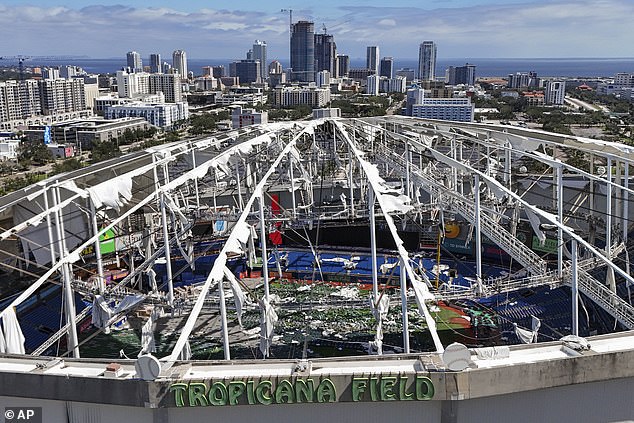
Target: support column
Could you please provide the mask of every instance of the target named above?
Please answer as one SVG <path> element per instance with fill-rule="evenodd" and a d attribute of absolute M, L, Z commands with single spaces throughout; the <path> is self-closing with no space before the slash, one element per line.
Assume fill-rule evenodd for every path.
<path fill-rule="evenodd" d="M 262 273 L 265 295 L 265 297 L 267 304 L 270 304 L 269 280 L 268 269 L 268 259 L 266 241 L 266 226 L 264 212 L 264 193 L 260 191 L 259 204 L 260 225 L 261 233 L 261 240 L 262 262 Z M 263 319 L 265 328 L 265 333 L 268 329 L 266 326 L 266 319 Z M 268 347 L 265 356 L 268 357 L 269 353 Z"/>
<path fill-rule="evenodd" d="M 410 156 L 410 151 L 409 144 L 406 140 L 405 145 L 405 149 L 406 171 L 406 180 L 405 185 L 406 183 L 405 195 L 409 198 L 411 198 L 410 185 L 410 175 L 411 171 Z"/>
<path fill-rule="evenodd" d="M 293 156 L 290 152 L 288 156 L 289 158 L 289 174 L 291 181 L 291 187 L 292 209 L 292 214 L 293 218 L 296 218 L 297 214 L 296 204 L 295 189 L 294 177 L 293 166 Z"/>
<path fill-rule="evenodd" d="M 610 156 L 607 159 L 606 191 L 607 189 L 606 198 L 606 229 L 605 238 L 606 244 L 605 249 L 607 258 L 611 260 L 611 248 L 612 240 L 611 236 L 612 220 L 612 184 L 611 186 L 612 178 L 611 174 L 612 160 Z"/>
<path fill-rule="evenodd" d="M 577 247 L 577 243 L 576 239 L 572 238 L 571 252 L 572 258 L 572 269 L 571 267 L 572 275 L 571 285 L 572 291 L 572 334 L 578 336 L 579 333 L 578 328 L 578 300 L 579 296 L 578 291 L 578 281 L 577 254 L 578 252 Z"/>
<path fill-rule="evenodd" d="M 479 174 L 476 173 L 474 177 L 474 193 L 475 215 L 475 227 L 476 249 L 476 294 L 483 294 L 482 279 L 482 251 L 480 223 L 480 205 Z"/>
<path fill-rule="evenodd" d="M 455 192 L 457 192 L 457 182 L 458 176 L 457 172 L 458 172 L 457 168 L 452 166 L 451 168 L 452 176 L 452 185 L 454 185 L 450 188 Z M 451 149 L 452 159 L 456 160 L 457 154 L 457 141 L 455 135 L 453 135 L 451 141 Z"/>
<path fill-rule="evenodd" d="M 623 234 L 623 242 L 627 243 L 628 236 L 629 208 L 629 192 L 626 190 L 629 189 L 629 162 L 624 160 L 624 176 L 623 185 L 626 189 L 623 190 L 623 214 L 622 218 Z"/>
<path fill-rule="evenodd" d="M 407 278 L 406 271 L 403 260 L 401 258 L 400 263 L 400 280 L 401 298 L 401 302 L 403 333 L 403 347 L 404 353 L 410 353 L 409 333 L 408 328 L 407 300 Z"/>
<path fill-rule="evenodd" d="M 512 179 L 511 176 L 511 160 L 512 162 L 511 147 L 510 142 L 507 141 L 505 144 L 505 169 L 504 180 L 507 184 L 507 188 L 511 188 Z"/>
<path fill-rule="evenodd" d="M 230 347 L 228 335 L 228 330 L 226 309 L 224 287 L 224 276 L 218 281 L 219 297 L 220 305 L 221 325 L 221 329 L 223 344 L 224 356 L 225 360 L 230 360 Z"/>
<path fill-rule="evenodd" d="M 165 193 L 161 193 L 160 198 L 161 217 L 163 230 L 164 244 L 164 254 L 166 262 L 166 273 L 168 285 L 168 302 L 171 308 L 173 306 L 174 295 L 173 282 L 173 278 L 171 264 L 171 256 L 169 236 L 167 221 L 166 209 L 165 200 Z"/>
<path fill-rule="evenodd" d="M 557 218 L 559 223 L 563 224 L 563 166 L 559 165 L 556 167 L 557 185 L 556 184 L 557 191 Z M 558 277 L 561 278 L 563 277 L 563 257 L 564 253 L 563 230 L 560 225 L 558 227 L 558 249 L 557 247 L 558 255 L 558 261 L 557 265 L 558 273 Z"/>
<path fill-rule="evenodd" d="M 374 192 L 372 186 L 368 184 L 368 194 L 370 227 L 371 247 L 372 273 L 372 290 L 373 296 L 372 300 L 376 306 L 378 299 L 378 280 L 377 265 L 376 242 L 376 235 L 374 203 L 375 203 Z"/>
<path fill-rule="evenodd" d="M 241 187 L 241 183 L 239 169 L 239 163 L 236 163 L 236 176 L 238 195 L 238 203 L 240 211 L 241 213 L 243 209 L 244 208 Z"/>
<path fill-rule="evenodd" d="M 56 262 L 55 252 L 55 248 L 52 230 L 52 225 L 50 213 L 47 213 L 46 217 L 48 238 L 49 238 L 49 248 L 51 259 L 51 266 L 53 266 Z M 44 201 L 45 210 L 49 210 L 48 193 L 49 190 L 53 189 L 45 186 L 43 191 Z"/>
<path fill-rule="evenodd" d="M 457 160 L 462 163 L 463 158 L 462 149 L 462 141 L 458 140 L 458 155 Z M 460 184 L 459 191 L 462 196 L 464 196 L 464 174 L 461 173 L 462 177 L 460 181 Z M 421 156 L 422 158 L 422 153 Z"/>
<path fill-rule="evenodd" d="M 350 146 L 348 144 L 348 150 L 349 168 L 348 173 L 349 185 L 350 207 L 350 217 L 353 218 L 355 217 L 354 202 L 354 189 L 353 182 L 354 184 L 353 173 L 353 166 L 352 151 Z"/>
<path fill-rule="evenodd" d="M 199 193 L 198 178 L 194 178 L 194 188 L 195 192 L 196 208 L 196 215 L 197 217 L 200 211 L 200 202 Z M 196 162 L 195 151 L 192 147 L 192 159 L 193 169 L 197 168 L 196 167 Z"/>
<path fill-rule="evenodd" d="M 71 284 L 72 272 L 70 265 L 65 263 L 61 266 L 63 281 L 63 287 L 65 303 L 65 317 L 69 327 L 67 336 L 68 342 L 68 349 L 73 351 L 73 358 L 80 358 L 80 354 L 78 342 L 77 330 L 75 322 L 76 316 L 74 296 Z M 56 224 L 56 228 L 60 258 L 68 255 L 64 236 L 63 215 L 61 210 L 57 209 L 55 212 Z M 59 194 L 59 189 L 57 186 L 52 190 L 53 196 L 54 206 L 57 206 L 61 201 Z"/>
<path fill-rule="evenodd" d="M 214 183 L 213 198 L 214 214 L 218 213 L 217 212 L 217 195 L 218 187 L 217 172 L 214 168 L 213 172 L 214 174 Z"/>

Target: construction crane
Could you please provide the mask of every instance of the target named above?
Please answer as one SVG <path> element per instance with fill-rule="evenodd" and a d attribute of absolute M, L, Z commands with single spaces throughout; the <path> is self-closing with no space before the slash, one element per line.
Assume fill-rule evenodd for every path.
<path fill-rule="evenodd" d="M 280 12 L 283 13 L 289 12 L 289 31 L 292 36 L 292 32 L 293 18 L 292 20 L 293 9 L 281 9 Z"/>
<path fill-rule="evenodd" d="M 24 61 L 29 60 L 32 58 L 27 56 L 23 56 L 19 55 L 21 56 L 0 56 L 0 60 L 16 60 L 18 63 L 19 75 L 19 79 L 20 81 L 24 81 Z"/>
<path fill-rule="evenodd" d="M 345 24 L 353 20 L 354 19 L 350 18 L 344 21 L 341 21 L 329 26 L 330 30 L 332 31 L 333 28 L 336 28 Z M 325 23 L 322 23 L 322 29 L 325 35 L 326 33 L 327 35 L 327 28 Z"/>

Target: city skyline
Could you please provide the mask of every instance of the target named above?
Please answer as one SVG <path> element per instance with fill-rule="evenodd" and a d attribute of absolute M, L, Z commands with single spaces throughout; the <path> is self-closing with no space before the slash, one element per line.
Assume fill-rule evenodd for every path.
<path fill-rule="evenodd" d="M 589 1 L 551 1 L 487 3 L 471 0 L 458 0 L 448 3 L 432 3 L 424 8 L 414 7 L 414 1 L 397 0 L 387 7 L 373 0 L 358 6 L 328 0 L 317 5 L 297 6 L 293 13 L 293 20 L 308 19 L 315 23 L 315 31 L 320 32 L 324 23 L 336 40 L 339 50 L 353 58 L 364 57 L 367 45 L 378 45 L 383 55 L 399 58 L 416 58 L 419 44 L 424 40 L 434 40 L 438 47 L 438 56 L 443 58 L 474 57 L 634 57 L 634 47 L 616 41 L 634 38 L 634 28 L 623 23 L 622 17 L 634 14 L 634 4 L 623 0 Z M 0 55 L 81 55 L 97 58 L 116 57 L 132 50 L 140 52 L 144 60 L 151 53 L 185 49 L 191 58 L 241 58 L 244 50 L 258 38 L 267 42 L 269 60 L 289 58 L 288 14 L 280 12 L 281 7 L 294 8 L 289 2 L 246 2 L 239 5 L 240 10 L 200 8 L 200 3 L 187 0 L 169 6 L 167 1 L 146 2 L 138 0 L 128 2 L 131 6 L 116 5 L 117 1 L 73 2 L 73 6 L 54 5 L 42 0 L 31 0 L 27 6 L 21 1 L 0 1 L 0 37 L 14 41 Z"/>

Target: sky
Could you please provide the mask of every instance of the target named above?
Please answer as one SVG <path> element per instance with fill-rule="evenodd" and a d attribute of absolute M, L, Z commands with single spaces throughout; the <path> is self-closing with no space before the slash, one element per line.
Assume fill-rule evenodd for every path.
<path fill-rule="evenodd" d="M 125 5 L 119 0 L 0 0 L 0 56 L 86 56 L 94 58 L 122 57 L 129 50 L 139 51 L 144 59 L 156 51 L 169 58 L 174 49 L 186 50 L 189 58 L 242 59 L 256 38 L 267 42 L 269 59 L 287 60 L 289 14 L 281 9 L 293 9 L 293 20 L 312 19 L 318 32 L 325 25 L 335 38 L 339 52 L 355 58 L 365 57 L 366 46 L 379 45 L 381 55 L 402 59 L 417 58 L 419 44 L 426 39 L 436 41 L 439 58 L 541 58 L 564 57 L 634 57 L 634 26 L 631 21 L 634 11 L 634 0 L 535 0 L 531 1 L 461 0 L 366 0 L 362 1 L 340 0 L 270 0 L 225 2 L 192 0 L 126 0 Z"/>

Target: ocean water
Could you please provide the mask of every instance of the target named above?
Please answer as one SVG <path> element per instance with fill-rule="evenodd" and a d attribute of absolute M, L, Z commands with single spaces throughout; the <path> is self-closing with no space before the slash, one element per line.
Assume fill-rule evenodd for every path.
<path fill-rule="evenodd" d="M 533 71 L 537 72 L 538 76 L 569 77 L 610 77 L 619 72 L 634 72 L 634 58 L 469 58 L 457 58 L 453 59 L 438 59 L 436 72 L 437 76 L 444 76 L 445 69 L 450 66 L 461 66 L 467 63 L 476 65 L 476 73 L 477 77 L 488 76 L 506 76 L 510 73 Z M 29 67 L 36 66 L 50 66 L 73 65 L 79 66 L 91 73 L 113 73 L 126 65 L 125 57 L 105 59 L 79 58 L 56 60 L 49 60 L 33 59 L 26 63 Z M 201 75 L 203 66 L 211 66 L 224 65 L 227 71 L 230 59 L 188 59 L 189 70 Z M 396 58 L 393 69 L 408 68 L 417 69 L 417 59 L 400 59 Z M 365 59 L 353 59 L 351 61 L 351 68 L 365 68 Z M 148 64 L 150 59 L 144 58 L 143 63 Z M 283 67 L 287 67 L 288 63 L 282 62 Z"/>

